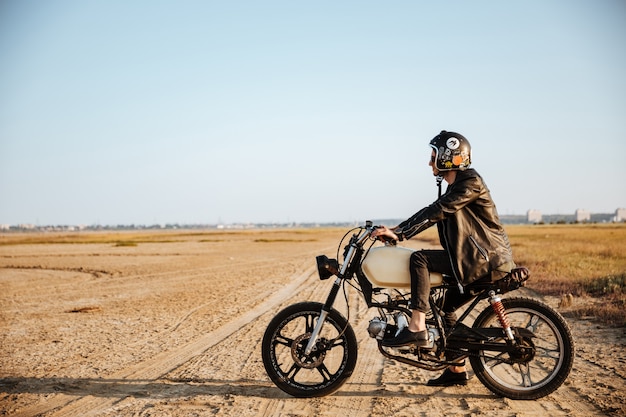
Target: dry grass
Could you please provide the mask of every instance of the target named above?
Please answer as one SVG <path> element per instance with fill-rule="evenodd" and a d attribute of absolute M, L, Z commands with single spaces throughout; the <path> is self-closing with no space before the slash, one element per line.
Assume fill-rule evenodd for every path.
<path fill-rule="evenodd" d="M 234 240 L 246 241 L 253 240 L 260 243 L 275 242 L 290 242 L 315 241 L 315 235 L 321 232 L 326 233 L 335 231 L 328 227 L 327 229 L 282 229 L 260 230 L 256 229 L 227 231 L 205 230 L 192 231 L 188 230 L 156 230 L 134 231 L 95 231 L 73 232 L 18 232 L 0 233 L 0 246 L 32 244 L 111 244 L 115 246 L 136 246 L 142 243 L 170 243 L 186 241 L 213 242 L 220 242 Z M 344 229 L 337 229 L 338 234 Z"/>
<path fill-rule="evenodd" d="M 545 295 L 562 295 L 569 294 L 584 298 L 588 301 L 583 307 L 574 308 L 574 314 L 581 316 L 594 316 L 606 323 L 617 325 L 626 325 L 626 224 L 599 224 L 597 225 L 555 225 L 509 226 L 507 230 L 513 248 L 516 264 L 528 267 L 532 274 L 527 286 Z"/>

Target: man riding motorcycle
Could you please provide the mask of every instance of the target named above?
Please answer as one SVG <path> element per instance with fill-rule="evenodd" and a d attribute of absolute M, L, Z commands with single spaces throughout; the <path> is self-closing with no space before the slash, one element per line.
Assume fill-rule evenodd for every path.
<path fill-rule="evenodd" d="M 411 289 L 411 306 L 412 314 L 409 326 L 405 328 L 393 339 L 382 343 L 386 346 L 397 347 L 408 345 L 425 346 L 429 343 L 425 317 L 430 308 L 428 301 L 430 286 L 429 271 L 437 272 L 454 277 L 458 285 L 457 291 L 451 291 L 444 302 L 447 323 L 456 322 L 455 310 L 471 297 L 463 291 L 463 286 L 482 279 L 499 280 L 515 267 L 509 240 L 500 222 L 495 205 L 488 189 L 481 176 L 471 167 L 471 147 L 468 140 L 459 133 L 443 131 L 429 142 L 433 152 L 429 163 L 439 186 L 439 196 L 437 200 L 393 228 L 382 227 L 372 232 L 374 237 L 385 237 L 397 240 L 409 239 L 435 224 L 438 228 L 439 237 L 443 250 L 423 250 L 414 252 L 410 259 Z M 427 382 L 430 386 L 466 385 L 468 378 L 464 361 L 448 368 L 440 377 Z M 441 180 L 449 183 L 445 193 L 441 194 Z"/>

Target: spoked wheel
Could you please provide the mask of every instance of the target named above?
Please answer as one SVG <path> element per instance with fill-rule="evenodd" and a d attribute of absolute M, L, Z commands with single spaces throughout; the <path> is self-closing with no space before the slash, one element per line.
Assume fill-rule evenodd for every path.
<path fill-rule="evenodd" d="M 477 351 L 478 355 L 470 355 L 470 362 L 477 377 L 488 389 L 499 395 L 513 399 L 530 400 L 544 397 L 560 387 L 567 377 L 573 365 L 574 353 L 574 343 L 568 325 L 560 314 L 548 306 L 536 300 L 527 298 L 511 298 L 501 300 L 511 326 L 529 330 L 535 336 L 519 338 L 516 342 L 523 348 L 516 353 L 508 353 L 484 351 Z M 493 308 L 489 307 L 477 317 L 473 327 L 501 327 Z"/>
<path fill-rule="evenodd" d="M 357 358 L 357 342 L 353 330 L 344 317 L 335 310 L 331 310 L 326 319 L 315 346 L 310 355 L 305 355 L 305 349 L 322 310 L 322 303 L 304 302 L 289 306 L 277 314 L 268 325 L 262 343 L 262 359 L 268 375 L 276 386 L 285 392 L 296 397 L 316 397 L 331 394 L 341 387 L 353 372 Z"/>

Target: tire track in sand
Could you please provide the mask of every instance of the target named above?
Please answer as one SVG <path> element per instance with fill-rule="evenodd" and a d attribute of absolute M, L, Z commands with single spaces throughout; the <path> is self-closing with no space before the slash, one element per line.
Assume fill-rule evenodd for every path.
<path fill-rule="evenodd" d="M 176 350 L 163 352 L 146 361 L 141 362 L 106 377 L 107 380 L 131 380 L 154 381 L 220 342 L 280 303 L 291 297 L 306 280 L 313 275 L 315 268 L 311 267 L 293 278 L 290 282 L 269 298 L 248 311 L 215 330 Z M 79 417 L 84 417 L 100 413 L 121 401 L 119 396 L 107 396 L 105 392 L 99 392 L 97 396 L 78 397 L 65 394 L 60 394 L 50 399 L 44 404 L 39 404 L 22 409 L 14 415 L 21 417 L 34 416 L 51 412 L 50 416 Z"/>
<path fill-rule="evenodd" d="M 162 401 L 153 404 L 152 412 L 166 412 L 172 407 L 183 407 L 191 402 L 197 406 L 197 415 L 234 415 L 242 417 L 253 416 L 257 417 L 327 415 L 337 415 L 355 417 L 370 416 L 375 398 L 379 392 L 384 360 L 378 353 L 376 342 L 368 336 L 366 329 L 370 311 L 365 308 L 365 303 L 355 291 L 350 291 L 350 324 L 354 327 L 358 345 L 358 358 L 356 367 L 352 375 L 340 389 L 332 395 L 320 398 L 295 398 L 287 395 L 272 384 L 266 374 L 261 359 L 261 343 L 266 326 L 276 312 L 286 306 L 302 300 L 319 301 L 326 296 L 333 282 L 313 278 L 297 289 L 299 291 L 281 305 L 277 305 L 257 320 L 248 324 L 219 345 L 212 348 L 162 378 L 167 381 L 190 384 L 185 388 L 186 394 L 168 399 L 167 404 Z M 129 414 L 138 409 L 138 405 L 129 402 L 117 406 L 116 410 Z M 347 312 L 343 296 L 339 296 L 334 307 L 346 317 Z M 203 396 L 192 398 L 195 391 L 191 387 L 204 386 Z M 215 410 L 209 413 L 202 404 L 215 404 Z"/>

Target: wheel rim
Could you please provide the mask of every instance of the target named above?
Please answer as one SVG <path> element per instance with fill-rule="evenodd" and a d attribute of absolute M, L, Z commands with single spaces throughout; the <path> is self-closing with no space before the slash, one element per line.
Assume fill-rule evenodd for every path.
<path fill-rule="evenodd" d="M 525 363 L 516 363 L 512 365 L 504 362 L 509 359 L 509 354 L 483 351 L 483 356 L 479 359 L 487 375 L 495 382 L 505 388 L 520 391 L 529 391 L 543 387 L 556 377 L 563 364 L 565 355 L 565 344 L 562 336 L 556 324 L 545 315 L 535 310 L 521 307 L 507 308 L 507 315 L 512 327 L 519 327 L 528 329 L 537 337 L 531 338 L 536 350 L 531 360 Z M 492 316 L 486 322 L 482 323 L 482 327 L 501 327 L 496 317 Z"/>
<path fill-rule="evenodd" d="M 319 390 L 332 384 L 341 377 L 347 364 L 348 354 L 348 342 L 340 325 L 328 316 L 312 353 L 308 356 L 303 353 L 319 316 L 319 312 L 302 311 L 290 316 L 280 323 L 272 337 L 270 357 L 273 368 L 281 380 L 288 385 L 303 390 Z"/>

